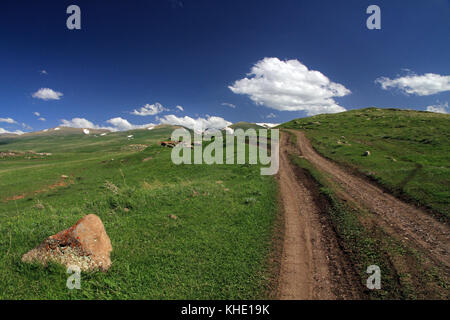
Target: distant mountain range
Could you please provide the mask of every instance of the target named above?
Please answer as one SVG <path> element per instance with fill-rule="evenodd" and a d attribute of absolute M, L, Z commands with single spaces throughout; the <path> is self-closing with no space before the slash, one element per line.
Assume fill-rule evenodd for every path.
<path fill-rule="evenodd" d="M 106 129 L 78 128 L 62 126 L 57 127 L 38 131 L 23 133 L 24 134 L 6 133 L 0 134 L 0 137 L 5 138 L 27 137 L 38 136 L 47 136 L 80 134 L 87 135 L 105 135 L 113 131 Z M 271 128 L 279 124 L 265 123 L 256 123 L 242 122 L 238 122 L 228 127 L 234 130 L 239 129 L 247 130 L 248 129 L 258 129 Z M 152 130 L 157 128 L 161 128 L 172 127 L 175 129 L 181 126 L 173 126 L 165 124 L 155 126 L 142 129 L 134 129 L 129 131 L 142 130 Z"/>

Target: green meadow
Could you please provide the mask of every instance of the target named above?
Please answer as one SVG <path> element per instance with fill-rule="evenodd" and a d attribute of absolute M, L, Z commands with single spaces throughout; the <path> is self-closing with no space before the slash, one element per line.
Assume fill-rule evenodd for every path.
<path fill-rule="evenodd" d="M 304 130 L 316 150 L 323 155 L 364 175 L 375 181 L 397 196 L 426 208 L 442 220 L 448 221 L 450 214 L 450 115 L 407 110 L 369 108 L 328 115 L 318 115 L 313 117 L 292 120 L 281 126 L 285 128 Z M 362 156 L 366 151 L 370 151 L 370 156 Z"/>
<path fill-rule="evenodd" d="M 28 158 L 24 155 L 0 158 L 0 299 L 254 299 L 267 297 L 272 281 L 270 261 L 272 232 L 277 213 L 277 187 L 274 177 L 261 176 L 258 165 L 173 165 L 170 156 L 172 149 L 161 147 L 157 141 L 169 139 L 173 127 L 162 127 L 152 130 L 140 130 L 109 134 L 105 136 L 76 134 L 37 135 L 28 137 L 0 139 L 0 151 L 22 151 L 49 152 L 53 155 Z M 97 214 L 102 220 L 112 243 L 112 267 L 108 272 L 82 273 L 80 290 L 70 290 L 65 286 L 68 276 L 65 269 L 57 265 L 42 266 L 21 263 L 21 256 L 49 236 L 69 227 L 86 214 Z M 148 145 L 143 151 L 134 150 L 130 145 Z M 69 179 L 61 180 L 61 175 L 67 175 Z M 168 215 L 175 215 L 178 219 L 171 219 Z M 132 140 L 127 139 L 128 134 L 134 136 Z"/>

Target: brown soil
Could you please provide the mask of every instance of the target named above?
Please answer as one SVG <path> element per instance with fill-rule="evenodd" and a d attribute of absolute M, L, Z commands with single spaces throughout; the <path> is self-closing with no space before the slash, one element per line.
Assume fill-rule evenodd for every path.
<path fill-rule="evenodd" d="M 377 223 L 387 232 L 395 238 L 399 238 L 410 247 L 415 249 L 435 263 L 448 271 L 450 267 L 450 228 L 447 224 L 440 222 L 426 212 L 400 200 L 389 194 L 363 177 L 358 176 L 342 168 L 335 163 L 319 155 L 313 148 L 303 132 L 290 130 L 297 138 L 297 144 L 303 156 L 320 171 L 328 176 L 341 187 L 339 196 L 357 204 L 373 213 Z"/>
<path fill-rule="evenodd" d="M 290 163 L 288 155 L 295 152 L 289 142 L 287 134 L 281 133 L 280 167 L 278 175 L 282 208 L 284 215 L 284 237 L 278 285 L 278 298 L 291 300 L 310 299 L 357 299 L 363 297 L 360 281 L 349 261 L 340 247 L 334 231 L 317 202 L 317 196 L 310 185 L 310 179 Z"/>
<path fill-rule="evenodd" d="M 21 199 L 25 198 L 25 194 L 20 194 L 22 195 L 17 195 L 10 197 L 7 198 L 3 200 L 4 203 L 10 201 L 18 200 Z"/>
<path fill-rule="evenodd" d="M 37 190 L 33 192 L 32 193 L 36 195 L 42 193 L 69 185 L 74 183 L 74 181 L 72 180 L 68 181 L 67 178 L 59 178 L 61 179 L 57 182 L 41 189 Z M 3 200 L 3 203 L 16 200 L 23 199 L 26 197 L 26 194 L 20 194 L 22 195 L 17 195 L 10 197 L 7 198 Z"/>

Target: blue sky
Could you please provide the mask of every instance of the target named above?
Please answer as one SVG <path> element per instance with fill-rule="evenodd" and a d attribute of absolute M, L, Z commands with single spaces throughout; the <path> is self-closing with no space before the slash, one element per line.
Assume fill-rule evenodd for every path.
<path fill-rule="evenodd" d="M 99 126 L 123 128 L 118 118 L 134 125 L 187 120 L 215 116 L 228 121 L 273 122 L 278 123 L 317 113 L 339 111 L 372 106 L 407 108 L 422 110 L 448 111 L 450 95 L 450 0 L 412 1 L 376 1 L 226 0 L 80 1 L 32 1 L 2 0 L 0 15 L 0 38 L 2 43 L 0 53 L 0 127 L 4 131 L 27 131 L 55 127 L 62 123 L 86 126 L 85 122 L 73 122 L 74 117 Z M 81 9 L 81 30 L 68 30 L 66 26 L 66 7 L 76 3 Z M 381 9 L 381 30 L 369 30 L 366 26 L 366 7 L 376 3 Z M 149 115 L 137 115 L 145 105 Z M 52 91 L 38 91 L 47 88 Z"/>

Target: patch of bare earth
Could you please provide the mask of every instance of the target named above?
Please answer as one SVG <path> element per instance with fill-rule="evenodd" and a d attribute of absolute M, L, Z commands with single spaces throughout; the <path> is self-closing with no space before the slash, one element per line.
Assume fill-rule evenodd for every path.
<path fill-rule="evenodd" d="M 59 181 L 53 184 L 47 186 L 41 189 L 37 190 L 33 192 L 32 193 L 36 195 L 42 193 L 50 191 L 59 188 L 67 186 L 74 183 L 74 181 L 72 180 L 67 180 L 70 178 L 66 176 L 62 176 Z M 3 199 L 3 203 L 16 200 L 23 199 L 26 197 L 26 194 L 19 194 L 21 195 L 17 195 L 10 197 Z"/>
<path fill-rule="evenodd" d="M 349 261 L 339 246 L 337 238 L 322 209 L 317 205 L 315 196 L 307 184 L 306 177 L 301 175 L 289 161 L 289 153 L 294 153 L 285 132 L 281 136 L 280 165 L 278 177 L 282 207 L 284 214 L 284 237 L 277 294 L 279 299 L 297 300 L 310 299 L 358 299 L 363 297 L 360 281 Z"/>
<path fill-rule="evenodd" d="M 448 275 L 450 267 L 450 226 L 437 220 L 428 213 L 398 199 L 362 177 L 354 175 L 333 162 L 321 156 L 315 151 L 303 132 L 290 130 L 297 138 L 297 144 L 303 156 L 320 171 L 325 173 L 339 185 L 341 189 L 340 196 L 359 205 L 373 213 L 377 224 L 382 226 L 384 230 L 395 238 L 399 238 L 403 243 L 413 248 L 429 259 L 437 266 L 443 268 Z"/>

